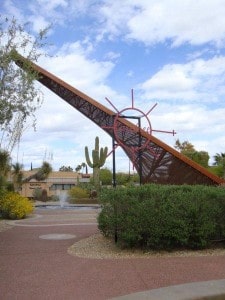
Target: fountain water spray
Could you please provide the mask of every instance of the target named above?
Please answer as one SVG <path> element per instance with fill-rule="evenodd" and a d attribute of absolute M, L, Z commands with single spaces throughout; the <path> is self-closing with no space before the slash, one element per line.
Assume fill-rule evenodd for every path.
<path fill-rule="evenodd" d="M 63 190 L 62 191 L 58 191 L 57 195 L 58 193 L 58 195 L 61 208 L 63 208 L 65 205 L 67 201 L 68 195 L 67 196 L 67 191 Z"/>

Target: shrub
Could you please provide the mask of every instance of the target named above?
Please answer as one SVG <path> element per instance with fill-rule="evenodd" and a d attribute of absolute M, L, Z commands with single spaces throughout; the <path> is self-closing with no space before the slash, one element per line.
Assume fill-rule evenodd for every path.
<path fill-rule="evenodd" d="M 53 202 L 58 202 L 59 200 L 59 196 L 57 195 L 54 195 L 50 196 L 49 200 Z"/>
<path fill-rule="evenodd" d="M 4 218 L 13 219 L 20 219 L 24 218 L 33 211 L 33 206 L 29 199 L 22 196 L 16 193 L 12 192 L 8 192 L 4 193 L 0 198 L 0 211 L 2 215 Z"/>
<path fill-rule="evenodd" d="M 40 200 L 42 195 L 42 189 L 40 188 L 35 188 L 33 191 L 32 195 L 33 195 L 34 200 Z"/>
<path fill-rule="evenodd" d="M 76 203 L 76 199 L 77 200 L 84 198 L 88 198 L 89 196 L 89 195 L 88 191 L 80 187 L 74 187 L 70 190 L 69 191 L 70 203 Z"/>
<path fill-rule="evenodd" d="M 136 187 L 122 188 L 103 190 L 101 194 L 100 201 L 102 205 L 102 210 L 98 218 L 98 226 L 100 230 L 104 235 L 112 237 L 116 235 L 120 244 L 127 247 L 141 247 L 149 249 L 171 249 L 179 247 L 192 248 L 198 249 L 207 247 L 212 239 L 225 238 L 225 189 L 216 187 L 181 185 L 183 186 L 157 185 L 152 184 Z"/>

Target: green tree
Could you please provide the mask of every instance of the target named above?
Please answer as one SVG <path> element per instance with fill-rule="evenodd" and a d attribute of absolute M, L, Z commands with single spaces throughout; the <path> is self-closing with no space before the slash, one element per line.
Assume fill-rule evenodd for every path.
<path fill-rule="evenodd" d="M 127 185 L 130 179 L 130 177 L 128 173 L 121 172 L 117 172 L 119 173 L 116 173 L 116 180 L 118 185 Z"/>
<path fill-rule="evenodd" d="M 187 153 L 187 156 L 193 160 L 194 161 L 206 168 L 208 167 L 209 157 L 209 156 L 208 152 L 204 151 L 196 151 L 192 153 Z"/>
<path fill-rule="evenodd" d="M 12 168 L 11 173 L 12 171 L 12 175 L 14 190 L 17 192 L 21 189 L 23 176 L 23 165 L 17 162 L 18 163 L 12 164 Z"/>
<path fill-rule="evenodd" d="M 188 141 L 180 142 L 179 139 L 177 139 L 174 146 L 178 151 L 192 160 L 206 168 L 208 167 L 209 157 L 209 156 L 208 152 L 204 151 L 197 151 L 194 146 L 193 144 L 192 144 Z"/>
<path fill-rule="evenodd" d="M 0 190 L 5 188 L 7 179 L 7 176 L 10 170 L 10 157 L 9 153 L 5 150 L 0 149 Z"/>
<path fill-rule="evenodd" d="M 73 172 L 73 168 L 69 166 L 61 166 L 59 169 L 59 171 L 64 172 Z"/>
<path fill-rule="evenodd" d="M 81 165 L 77 165 L 77 167 L 75 169 L 76 172 L 79 172 L 82 168 L 82 166 Z"/>
<path fill-rule="evenodd" d="M 184 152 L 194 152 L 196 151 L 193 145 L 193 143 L 192 145 L 189 141 L 185 141 L 181 143 L 179 139 L 178 138 L 175 142 L 175 147 L 174 145 L 175 149 L 176 149 L 180 152 L 184 154 Z"/>
<path fill-rule="evenodd" d="M 100 169 L 100 175 L 99 173 L 100 180 L 103 186 L 104 185 L 111 185 L 112 183 L 112 172 L 107 168 L 102 168 L 104 169 Z"/>
<path fill-rule="evenodd" d="M 129 185 L 130 184 L 139 184 L 140 180 L 139 174 L 135 173 L 137 174 L 134 174 L 130 175 Z"/>
<path fill-rule="evenodd" d="M 15 64 L 17 60 L 19 52 L 30 61 L 36 61 L 42 54 L 41 50 L 46 44 L 45 40 L 46 38 L 47 29 L 42 30 L 35 37 L 29 30 L 29 23 L 22 25 L 18 24 L 15 18 L 9 19 L 0 16 L 0 136 L 0 147 L 6 149 L 10 153 L 19 142 L 24 129 L 25 124 L 29 117 L 32 119 L 32 125 L 35 129 L 35 112 L 37 108 L 39 108 L 42 102 L 42 95 L 35 85 L 34 80 L 37 79 L 37 74 L 30 67 L 29 63 L 27 63 L 24 71 Z"/>
<path fill-rule="evenodd" d="M 209 166 L 208 169 L 209 171 L 219 177 L 223 178 L 224 174 L 224 170 L 223 170 L 222 166 L 218 165 L 219 166 L 215 165 L 217 166 Z"/>
<path fill-rule="evenodd" d="M 83 170 L 82 172 L 84 173 L 85 168 L 87 171 L 87 166 L 85 162 L 84 161 L 81 165 L 81 166 Z M 86 173 L 87 173 L 87 172 L 86 171 Z"/>
<path fill-rule="evenodd" d="M 97 191 L 101 190 L 100 189 L 100 179 L 99 177 L 100 169 L 105 163 L 107 156 L 108 149 L 106 146 L 104 149 L 102 148 L 99 149 L 99 137 L 96 137 L 95 140 L 95 148 L 96 149 L 92 150 L 92 162 L 91 162 L 89 154 L 88 148 L 86 145 L 85 150 L 85 155 L 87 163 L 89 167 L 93 168 L 93 177 L 94 185 Z"/>
<path fill-rule="evenodd" d="M 52 171 L 52 169 L 51 165 L 47 162 L 43 162 L 42 167 L 41 165 L 41 169 L 40 167 L 37 172 L 31 175 L 23 180 L 23 183 L 28 182 L 33 179 L 37 180 L 38 181 L 42 181 L 47 179 L 49 175 Z"/>
<path fill-rule="evenodd" d="M 87 164 L 84 162 L 80 163 L 82 164 L 77 165 L 77 167 L 75 169 L 76 172 L 78 172 L 82 170 L 82 173 L 84 173 L 84 169 L 87 175 Z"/>
<path fill-rule="evenodd" d="M 214 157 L 214 161 L 213 165 L 216 167 L 216 171 L 218 175 L 219 176 L 225 178 L 225 153 L 216 153 L 216 155 Z"/>
<path fill-rule="evenodd" d="M 217 165 L 217 166 L 225 163 L 225 153 L 216 153 L 216 155 L 214 157 L 214 161 L 213 165 Z"/>

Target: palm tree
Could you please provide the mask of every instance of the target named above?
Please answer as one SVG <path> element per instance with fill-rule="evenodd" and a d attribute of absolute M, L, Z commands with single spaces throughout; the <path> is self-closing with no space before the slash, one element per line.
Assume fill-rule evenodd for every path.
<path fill-rule="evenodd" d="M 76 172 L 79 172 L 81 170 L 82 166 L 80 165 L 78 165 L 75 169 Z"/>
<path fill-rule="evenodd" d="M 70 166 L 64 166 L 64 165 L 60 167 L 59 170 L 59 171 L 64 172 L 73 172 L 73 168 Z"/>
<path fill-rule="evenodd" d="M 86 163 L 84 161 L 81 165 L 81 167 L 83 168 L 83 172 L 82 170 L 83 173 L 86 167 Z"/>
<path fill-rule="evenodd" d="M 225 178 L 225 153 L 217 153 L 214 157 L 215 163 L 214 161 L 214 165 L 219 167 L 221 170 L 222 177 Z"/>
<path fill-rule="evenodd" d="M 23 165 L 17 162 L 18 163 L 12 164 L 12 176 L 14 188 L 14 189 L 17 193 L 20 189 L 22 185 L 23 174 L 22 169 L 23 169 Z"/>
<path fill-rule="evenodd" d="M 224 163 L 225 161 L 225 153 L 219 153 L 221 154 L 217 153 L 216 154 L 214 157 L 215 162 L 214 163 L 213 165 L 220 165 Z"/>

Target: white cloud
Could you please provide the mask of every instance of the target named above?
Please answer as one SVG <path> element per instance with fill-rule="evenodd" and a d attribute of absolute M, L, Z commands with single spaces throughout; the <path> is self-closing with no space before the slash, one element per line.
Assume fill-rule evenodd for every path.
<path fill-rule="evenodd" d="M 79 42 L 75 42 L 75 43 L 63 45 L 61 49 L 50 59 L 44 59 L 42 63 L 49 71 L 53 70 L 56 75 L 64 78 L 64 80 L 71 84 L 78 86 L 83 87 L 84 85 L 89 86 L 89 84 L 96 84 L 103 83 L 112 70 L 114 66 L 112 62 L 108 61 L 99 61 L 88 59 L 88 52 L 83 48 Z"/>
<path fill-rule="evenodd" d="M 89 0 L 68 0 L 68 5 L 71 9 L 71 13 L 84 14 L 89 13 L 91 14 L 95 7 L 98 7 L 101 3 L 103 1 Z"/>
<path fill-rule="evenodd" d="M 5 0 L 4 5 L 9 13 L 21 19 L 27 19 L 25 12 L 29 15 L 29 21 L 32 21 L 34 30 L 39 30 L 49 24 L 54 24 L 66 26 L 70 32 L 73 26 L 81 26 L 75 20 L 88 13 L 88 18 L 93 22 L 82 27 L 86 35 L 92 36 L 93 32 L 98 33 L 92 37 L 99 42 L 104 38 L 114 40 L 115 38 L 123 36 L 124 38 L 142 42 L 146 45 L 169 42 L 173 46 L 179 46 L 188 43 L 192 45 L 200 45 L 208 43 L 212 43 L 218 47 L 223 47 L 225 39 L 225 9 L 224 0 L 200 0 L 196 1 L 192 0 L 160 0 L 125 0 L 103 1 L 86 0 L 74 1 L 56 0 L 46 1 L 42 0 L 29 2 L 23 6 L 19 7 L 15 1 L 9 0 Z M 73 25 L 71 21 L 73 18 Z"/>
<path fill-rule="evenodd" d="M 117 60 L 120 56 L 120 53 L 116 52 L 118 53 L 111 51 L 109 52 L 105 55 L 106 60 L 107 59 L 113 60 Z"/>
<path fill-rule="evenodd" d="M 116 1 L 110 2 L 106 1 L 99 11 L 101 20 L 104 24 L 102 34 L 111 38 L 114 36 L 126 35 L 127 38 L 142 42 L 147 45 L 166 42 L 167 40 L 171 40 L 173 46 L 178 46 L 185 43 L 189 43 L 193 45 L 198 45 L 210 42 L 218 46 L 224 45 L 225 31 L 225 21 L 224 17 L 225 11 L 224 0 L 201 0 L 197 1 L 191 0 L 169 0 L 153 0 L 149 1 L 145 0 L 128 0 L 126 1 Z"/>
<path fill-rule="evenodd" d="M 174 64 L 166 65 L 149 79 L 140 85 L 140 88 L 144 90 L 145 97 L 164 100 L 173 101 L 174 99 L 184 101 L 214 102 L 221 101 L 221 96 L 225 96 L 225 56 L 221 56 L 206 60 L 200 59 L 189 62 L 185 64 Z"/>
<path fill-rule="evenodd" d="M 205 106 L 196 104 L 172 105 L 168 103 L 159 103 L 159 104 L 150 117 L 153 129 L 165 130 L 170 131 L 174 129 L 177 133 L 173 138 L 171 134 L 153 132 L 154 135 L 174 148 L 176 138 L 182 141 L 189 140 L 198 151 L 207 151 L 211 157 L 210 163 L 213 163 L 213 156 L 218 152 L 224 152 L 224 145 L 225 137 L 224 139 L 225 125 L 224 120 L 225 108 L 212 108 Z"/>
<path fill-rule="evenodd" d="M 42 16 L 33 16 L 29 18 L 29 21 L 32 23 L 33 31 L 38 33 L 42 30 L 49 27 L 50 25 L 50 23 Z"/>
<path fill-rule="evenodd" d="M 96 136 L 100 136 L 100 142 L 102 147 L 108 146 L 111 151 L 112 143 L 111 138 L 96 125 L 85 117 L 79 112 L 46 88 L 41 86 L 41 89 L 45 96 L 44 103 L 41 108 L 36 114 L 37 118 L 37 131 L 33 132 L 31 128 L 25 132 L 20 145 L 20 160 L 26 161 L 29 168 L 31 160 L 36 165 L 40 164 L 46 153 L 53 153 L 53 165 L 56 170 L 62 165 L 70 165 L 74 167 L 84 161 L 85 161 L 84 150 L 85 145 L 93 144 Z M 88 54 L 82 47 L 80 43 L 75 43 L 62 46 L 54 57 L 41 58 L 40 65 L 47 70 L 86 94 L 107 106 L 106 97 L 111 98 L 114 104 L 113 98 L 118 102 L 124 101 L 124 97 L 119 95 L 104 83 L 115 65 L 109 61 L 99 61 L 88 59 Z M 107 160 L 106 166 L 111 167 L 111 156 Z M 14 150 L 13 158 L 15 159 L 17 155 L 17 149 Z M 124 164 L 120 163 L 120 167 Z"/>
<path fill-rule="evenodd" d="M 105 83 L 113 70 L 115 64 L 110 60 L 97 60 L 89 58 L 89 51 L 87 51 L 79 41 L 74 43 L 68 44 L 62 46 L 55 55 L 54 57 L 48 58 L 44 58 L 40 61 L 40 65 L 74 87 L 85 93 L 91 97 L 104 104 L 106 104 L 105 96 L 115 102 L 114 103 L 119 105 L 128 99 L 122 95 L 120 95 L 115 91 L 111 87 Z"/>
<path fill-rule="evenodd" d="M 39 61 L 40 65 L 65 81 L 111 109 L 104 97 L 108 97 L 119 110 L 130 105 L 130 95 L 123 95 L 123 85 L 128 86 L 124 79 L 136 86 L 135 92 L 140 95 L 135 105 L 147 112 L 151 106 L 145 99 L 160 103 L 150 116 L 153 129 L 168 130 L 174 129 L 179 133 L 174 137 L 166 134 L 154 133 L 157 137 L 172 146 L 177 138 L 191 141 L 197 149 L 209 151 L 210 155 L 224 151 L 224 132 L 225 60 L 223 53 L 225 30 L 225 9 L 224 0 L 195 1 L 191 0 L 138 0 L 110 1 L 82 0 L 78 1 L 52 0 L 27 1 L 27 5 L 21 6 L 15 1 L 5 0 L 4 3 L 8 5 L 8 11 L 18 16 L 18 20 L 31 20 L 35 32 L 53 22 L 52 35 L 55 46 L 53 57 L 43 58 Z M 98 127 L 61 99 L 44 87 L 45 102 L 37 115 L 37 133 L 27 129 L 20 146 L 20 157 L 29 167 L 30 161 L 36 166 L 40 165 L 46 153 L 53 153 L 53 164 L 56 170 L 62 165 L 70 165 L 74 167 L 84 161 L 84 145 L 93 150 L 95 137 L 99 135 L 101 147 L 107 146 L 111 149 L 111 138 Z M 117 170 L 128 170 L 128 161 L 119 147 L 116 151 Z M 152 51 L 159 46 L 159 55 L 152 64 L 145 59 Z M 110 156 L 105 163 L 110 169 L 112 165 Z M 128 61 L 128 57 L 135 57 L 135 61 Z M 152 71 L 152 67 L 157 67 L 159 71 Z M 131 56 L 124 56 L 131 51 Z M 215 56 L 216 51 L 222 55 Z"/>
<path fill-rule="evenodd" d="M 98 17 L 99 23 L 102 27 L 99 27 L 99 33 L 98 40 L 101 40 L 106 35 L 108 39 L 114 39 L 114 37 L 119 36 L 126 30 L 128 20 L 134 15 L 135 9 L 135 4 L 131 4 L 130 1 L 116 1 L 118 0 L 110 2 L 108 1 L 104 1 L 102 5 L 99 8 L 98 13 Z"/>
<path fill-rule="evenodd" d="M 224 117 L 225 109 L 207 107 L 202 105 L 201 97 L 204 89 L 200 87 L 208 84 L 216 77 L 214 89 L 210 89 L 215 100 L 219 100 L 219 95 L 215 93 L 223 83 L 217 80 L 223 78 L 225 70 L 225 57 L 216 57 L 207 61 L 197 60 L 184 64 L 165 65 L 161 70 L 140 86 L 145 92 L 145 96 L 152 99 L 158 94 L 158 98 L 168 99 L 166 103 L 161 101 L 150 117 L 153 129 L 166 130 L 175 130 L 178 134 L 174 137 L 191 141 L 198 150 L 207 150 L 212 157 L 218 149 L 214 144 L 220 142 L 220 147 L 222 143 L 221 132 L 225 132 Z M 99 135 L 101 146 L 107 146 L 111 149 L 112 139 L 98 127 L 61 99 L 44 87 L 45 101 L 43 106 L 37 115 L 38 121 L 36 134 L 30 131 L 25 134 L 21 143 L 20 154 L 26 162 L 40 163 L 46 153 L 53 153 L 53 164 L 56 170 L 62 165 L 70 165 L 74 167 L 84 161 L 84 146 L 88 145 L 93 150 L 95 137 Z M 105 84 L 114 65 L 108 61 L 89 60 L 85 55 L 85 51 L 80 44 L 72 45 L 60 48 L 57 56 L 41 60 L 41 65 L 46 69 L 106 106 L 110 106 L 103 98 L 108 97 L 117 108 L 126 107 L 129 100 L 118 94 Z M 121 149 L 116 150 L 118 170 L 128 170 L 128 160 Z M 178 95 L 187 100 L 194 100 L 199 99 L 199 103 L 185 104 L 174 105 L 172 99 L 176 99 Z M 153 133 L 160 139 L 172 146 L 175 142 L 173 137 L 168 134 Z M 109 156 L 105 165 L 111 169 L 113 159 Z M 143 102 L 137 103 L 143 111 L 147 103 Z M 205 94 L 210 99 L 211 94 Z M 152 106 L 148 105 L 146 112 Z"/>
<path fill-rule="evenodd" d="M 14 5 L 13 0 L 5 0 L 2 4 L 3 8 L 4 7 L 5 11 L 5 15 L 8 17 L 8 16 L 13 17 L 22 24 L 23 24 L 24 20 L 23 15 L 20 9 L 21 8 L 16 7 L 16 5 Z M 4 12 L 0 13 L 3 15 L 4 15 Z"/>
<path fill-rule="evenodd" d="M 37 0 L 37 3 L 41 6 L 45 6 L 46 8 L 46 10 L 54 10 L 54 9 L 59 7 L 63 8 L 68 6 L 68 2 L 64 0 L 48 0 L 47 2 L 44 0 Z"/>

